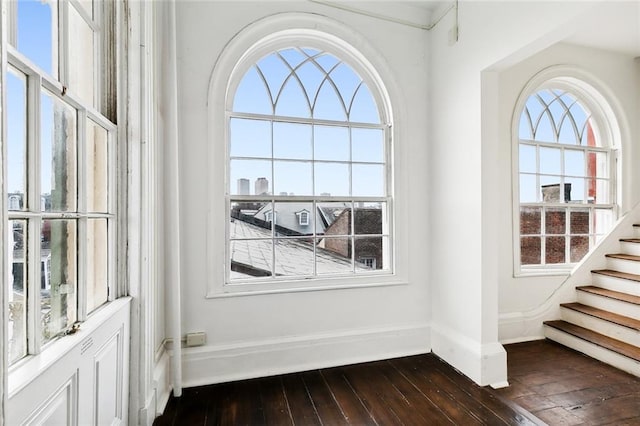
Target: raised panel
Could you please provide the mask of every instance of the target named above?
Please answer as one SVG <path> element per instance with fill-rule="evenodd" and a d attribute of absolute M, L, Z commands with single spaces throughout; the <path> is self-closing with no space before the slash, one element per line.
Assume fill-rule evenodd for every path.
<path fill-rule="evenodd" d="M 25 425 L 77 425 L 77 420 L 75 407 L 77 406 L 77 372 L 60 388 L 49 398 L 45 402 L 42 406 L 35 411 L 27 420 L 21 424 Z"/>
<path fill-rule="evenodd" d="M 94 383 L 95 387 L 94 391 L 95 399 L 95 425 L 105 425 L 118 424 L 122 418 L 121 395 L 122 383 L 122 346 L 121 342 L 122 336 L 122 330 L 120 330 L 110 338 L 96 353 L 94 357 L 94 375 L 95 379 Z"/>

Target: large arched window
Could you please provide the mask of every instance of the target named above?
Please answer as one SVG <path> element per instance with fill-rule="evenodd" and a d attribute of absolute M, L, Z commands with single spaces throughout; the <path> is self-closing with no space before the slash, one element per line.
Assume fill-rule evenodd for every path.
<path fill-rule="evenodd" d="M 596 113 L 597 105 L 588 101 L 582 92 L 573 87 L 551 81 L 528 97 L 519 116 L 518 137 L 519 217 L 519 261 L 521 269 L 567 268 L 581 260 L 590 249 L 611 227 L 615 215 L 614 178 L 614 158 L 611 141 L 602 114 Z"/>
<path fill-rule="evenodd" d="M 228 146 L 227 203 L 229 210 L 227 250 L 227 282 L 374 274 L 391 271 L 390 237 L 389 132 L 390 124 L 379 94 L 358 61 L 319 43 L 309 41 L 262 49 L 250 59 L 244 58 L 232 78 L 227 103 Z M 364 258 L 376 261 L 363 262 Z"/>

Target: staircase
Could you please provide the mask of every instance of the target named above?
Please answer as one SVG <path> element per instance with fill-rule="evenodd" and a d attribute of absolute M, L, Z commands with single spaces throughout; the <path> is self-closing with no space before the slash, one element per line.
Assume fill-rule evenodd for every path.
<path fill-rule="evenodd" d="M 620 253 L 606 255 L 607 269 L 591 270 L 591 285 L 576 286 L 577 302 L 561 304 L 561 320 L 544 321 L 546 337 L 635 375 L 640 377 L 640 224 L 633 225 L 634 238 L 620 238 Z"/>

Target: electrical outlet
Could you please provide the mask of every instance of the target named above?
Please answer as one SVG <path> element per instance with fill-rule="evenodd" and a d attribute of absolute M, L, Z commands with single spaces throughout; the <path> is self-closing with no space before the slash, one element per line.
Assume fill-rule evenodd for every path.
<path fill-rule="evenodd" d="M 204 345 L 206 341 L 206 334 L 203 332 L 196 332 L 192 333 L 187 333 L 186 336 L 186 347 L 200 346 Z"/>

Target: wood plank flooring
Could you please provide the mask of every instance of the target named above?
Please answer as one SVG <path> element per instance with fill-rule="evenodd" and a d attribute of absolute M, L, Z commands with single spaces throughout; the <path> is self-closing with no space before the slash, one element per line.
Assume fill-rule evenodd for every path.
<path fill-rule="evenodd" d="M 155 425 L 354 425 L 534 425 L 539 423 L 530 413 L 501 401 L 499 396 L 484 388 L 478 386 L 432 354 L 326 369 L 267 378 L 185 389 L 181 398 L 171 398 L 163 415 L 156 420 Z"/>
<path fill-rule="evenodd" d="M 550 425 L 640 425 L 640 378 L 631 375 L 552 341 L 543 340 L 505 346 L 508 356 L 509 387 L 493 391 L 498 395 L 511 400 Z"/>
<path fill-rule="evenodd" d="M 184 389 L 182 398 L 171 398 L 163 415 L 154 421 L 154 426 L 175 425 L 451 425 L 567 425 L 640 425 L 640 379 L 547 340 L 507 345 L 510 387 L 497 390 L 480 387 L 432 354 L 333 368 L 259 379 Z"/>

